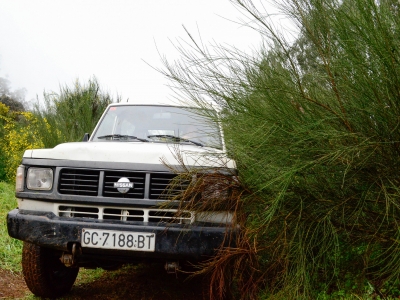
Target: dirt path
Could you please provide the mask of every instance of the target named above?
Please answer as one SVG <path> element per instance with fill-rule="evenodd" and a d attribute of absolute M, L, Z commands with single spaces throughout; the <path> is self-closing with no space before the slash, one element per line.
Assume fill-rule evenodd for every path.
<path fill-rule="evenodd" d="M 0 299 L 12 299 L 21 298 L 25 296 L 28 291 L 27 286 L 26 288 L 25 282 L 21 274 L 13 273 L 6 270 L 0 269 Z"/>
<path fill-rule="evenodd" d="M 110 299 L 177 300 L 181 299 L 200 300 L 207 299 L 205 291 L 204 279 L 199 277 L 191 278 L 185 274 L 167 274 L 160 265 L 150 265 L 145 267 L 135 268 L 125 268 L 118 271 L 108 272 L 104 272 L 100 278 L 88 283 L 80 283 L 78 280 L 72 289 L 63 299 Z M 0 299 L 8 299 L 23 298 L 31 294 L 27 288 L 21 274 L 17 274 L 4 270 L 0 269 Z"/>

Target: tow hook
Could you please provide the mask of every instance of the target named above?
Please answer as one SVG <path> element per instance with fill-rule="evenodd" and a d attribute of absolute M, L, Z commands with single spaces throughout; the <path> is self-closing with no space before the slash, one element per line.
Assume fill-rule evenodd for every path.
<path fill-rule="evenodd" d="M 165 264 L 165 270 L 166 270 L 168 274 L 172 274 L 175 273 L 179 270 L 180 270 L 179 262 L 178 261 L 174 262 L 168 262 L 168 260 Z"/>
<path fill-rule="evenodd" d="M 77 257 L 80 253 L 81 255 L 81 249 L 79 244 L 77 243 L 73 243 L 72 246 L 72 254 L 70 253 L 63 253 L 61 257 L 60 258 L 61 262 L 67 267 L 73 267 L 77 265 Z"/>

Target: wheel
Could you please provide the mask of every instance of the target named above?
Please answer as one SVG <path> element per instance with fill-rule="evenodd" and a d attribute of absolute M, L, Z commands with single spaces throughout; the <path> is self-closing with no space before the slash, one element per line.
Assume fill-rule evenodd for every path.
<path fill-rule="evenodd" d="M 63 265 L 52 249 L 44 248 L 24 241 L 22 256 L 22 268 L 25 281 L 28 287 L 33 294 L 40 297 L 53 298 L 60 296 L 70 290 L 74 283 L 80 268 L 69 268 Z"/>

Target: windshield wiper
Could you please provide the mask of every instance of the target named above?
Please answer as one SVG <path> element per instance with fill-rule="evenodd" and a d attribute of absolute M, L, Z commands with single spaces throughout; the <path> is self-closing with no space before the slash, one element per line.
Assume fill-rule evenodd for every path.
<path fill-rule="evenodd" d="M 146 139 L 138 138 L 139 137 L 129 135 L 113 134 L 109 135 L 106 135 L 98 137 L 96 138 L 101 139 L 105 139 L 109 138 L 113 140 L 130 139 L 135 139 L 144 142 L 150 142 Z"/>
<path fill-rule="evenodd" d="M 172 135 L 161 134 L 159 135 L 149 135 L 146 137 L 151 138 L 155 137 L 160 138 L 168 138 L 172 139 L 176 142 L 187 142 L 192 143 L 198 146 L 203 147 L 204 145 L 202 143 L 187 139 Z"/>

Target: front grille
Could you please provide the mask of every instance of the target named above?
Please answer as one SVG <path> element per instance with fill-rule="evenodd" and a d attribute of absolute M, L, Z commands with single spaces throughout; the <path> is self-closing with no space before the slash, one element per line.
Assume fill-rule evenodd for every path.
<path fill-rule="evenodd" d="M 142 199 L 144 198 L 145 186 L 145 173 L 122 171 L 105 171 L 104 177 L 103 192 L 104 197 L 129 198 Z M 119 181 L 118 180 L 123 177 L 128 178 L 133 184 L 133 188 L 129 189 L 128 193 L 121 193 L 114 187 L 114 183 Z"/>
<path fill-rule="evenodd" d="M 59 181 L 58 190 L 60 194 L 78 195 L 91 196 L 96 196 L 98 192 L 99 180 L 99 171 L 83 169 L 62 169 L 60 172 L 60 177 Z"/>
<path fill-rule="evenodd" d="M 136 221 L 143 222 L 171 223 L 188 224 L 193 223 L 195 219 L 193 211 L 178 211 L 177 209 L 137 208 L 125 208 L 109 207 L 86 205 L 59 205 L 58 208 L 57 213 L 59 217 L 72 218 L 86 218 L 104 220 Z"/>
<path fill-rule="evenodd" d="M 142 199 L 159 200 L 157 199 L 169 200 L 180 194 L 186 189 L 190 181 L 180 179 L 176 174 L 159 172 L 152 173 L 117 170 L 103 170 L 81 169 L 61 168 L 59 175 L 58 192 L 61 194 L 85 196 L 91 196 L 95 197 L 100 196 L 108 198 Z M 118 182 L 122 178 L 126 178 L 133 183 L 133 188 L 131 188 L 125 193 L 121 193 L 118 189 L 114 187 L 114 183 Z"/>

